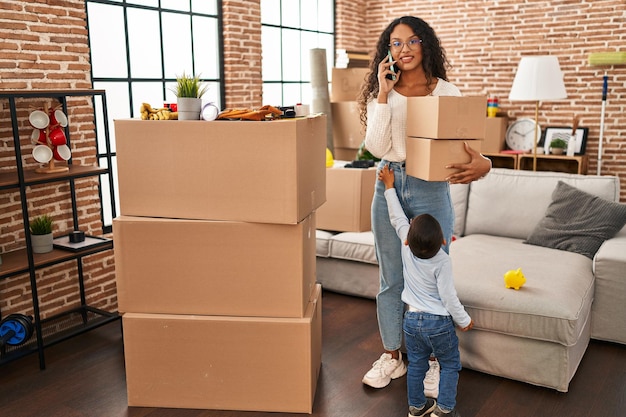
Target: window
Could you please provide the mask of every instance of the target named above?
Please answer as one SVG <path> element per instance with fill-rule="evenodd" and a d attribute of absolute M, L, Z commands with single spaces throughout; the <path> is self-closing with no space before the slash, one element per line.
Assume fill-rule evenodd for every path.
<path fill-rule="evenodd" d="M 264 104 L 288 106 L 300 103 L 310 104 L 312 98 L 311 85 L 310 50 L 316 48 L 325 49 L 329 81 L 334 59 L 334 0 L 261 0 L 263 99 Z"/>
<path fill-rule="evenodd" d="M 172 89 L 175 85 L 176 76 L 185 73 L 199 76 L 210 87 L 203 99 L 215 102 L 220 109 L 224 100 L 224 89 L 222 84 L 221 17 L 221 0 L 87 0 L 87 19 L 92 69 L 93 88 L 106 90 L 111 150 L 105 149 L 103 120 L 97 120 L 98 148 L 98 157 L 102 166 L 106 166 L 109 151 L 115 166 L 114 119 L 137 117 L 142 101 L 157 107 L 161 107 L 164 103 L 177 101 Z M 104 223 L 107 227 L 112 225 L 112 214 L 104 211 Z M 109 196 L 103 194 L 103 207 L 109 207 Z M 101 181 L 104 189 L 110 179 L 103 177 Z M 114 180 L 117 185 L 117 173 L 114 165 Z M 119 202 L 115 203 L 119 213 Z"/>

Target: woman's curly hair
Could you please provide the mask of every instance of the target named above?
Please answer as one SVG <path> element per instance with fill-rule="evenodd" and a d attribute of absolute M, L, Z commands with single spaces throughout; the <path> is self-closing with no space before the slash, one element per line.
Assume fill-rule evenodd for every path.
<path fill-rule="evenodd" d="M 434 30 L 423 20 L 419 18 L 411 16 L 403 16 L 392 21 L 386 29 L 381 34 L 377 44 L 374 58 L 370 61 L 370 71 L 366 77 L 358 98 L 361 123 L 365 128 L 367 124 L 367 103 L 377 96 L 379 91 L 378 76 L 378 64 L 384 59 L 388 52 L 390 40 L 390 35 L 397 25 L 404 24 L 412 28 L 414 34 L 422 40 L 422 65 L 426 75 L 428 85 L 431 85 L 434 78 L 440 78 L 447 81 L 447 76 L 446 71 L 449 65 L 445 52 Z"/>

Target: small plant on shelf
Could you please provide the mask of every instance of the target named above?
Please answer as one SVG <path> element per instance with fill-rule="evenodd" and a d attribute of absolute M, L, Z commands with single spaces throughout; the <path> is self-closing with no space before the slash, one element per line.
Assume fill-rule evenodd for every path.
<path fill-rule="evenodd" d="M 567 148 L 567 141 L 564 141 L 566 140 L 559 138 L 555 138 L 557 139 L 553 139 L 550 143 L 550 147 L 552 148 L 563 149 Z"/>
<path fill-rule="evenodd" d="M 550 153 L 554 154 L 555 155 L 562 155 L 567 147 L 567 141 L 561 138 L 554 138 L 550 143 Z"/>
<path fill-rule="evenodd" d="M 52 217 L 46 214 L 44 214 L 33 219 L 30 223 L 30 228 L 31 234 L 36 235 L 44 235 L 52 233 L 53 221 Z"/>
<path fill-rule="evenodd" d="M 175 88 L 171 89 L 177 97 L 182 98 L 201 98 L 205 94 L 208 89 L 208 85 L 201 85 L 200 81 L 199 76 L 195 76 L 187 75 L 184 71 L 181 76 L 176 77 L 177 84 Z"/>

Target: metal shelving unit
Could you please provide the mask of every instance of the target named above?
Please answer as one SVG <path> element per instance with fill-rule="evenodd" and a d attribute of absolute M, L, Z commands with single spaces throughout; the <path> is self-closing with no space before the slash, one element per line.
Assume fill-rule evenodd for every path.
<path fill-rule="evenodd" d="M 11 119 L 16 165 L 15 171 L 0 173 L 0 192 L 19 190 L 21 202 L 25 239 L 25 248 L 2 254 L 2 264 L 0 268 L 0 280 L 28 273 L 30 277 L 34 332 L 32 337 L 24 344 L 17 346 L 4 346 L 0 352 L 0 365 L 32 353 L 38 353 L 40 368 L 45 370 L 45 348 L 120 318 L 118 313 L 103 311 L 86 304 L 83 270 L 83 257 L 113 249 L 113 240 L 103 240 L 102 244 L 75 251 L 56 249 L 46 254 L 33 254 L 31 247 L 27 187 L 57 182 L 69 182 L 74 230 L 78 230 L 79 224 L 75 184 L 75 179 L 107 175 L 112 213 L 115 218 L 115 199 L 112 175 L 112 164 L 105 90 L 47 90 L 13 91 L 5 90 L 0 92 L 0 100 L 8 100 Z M 38 173 L 33 169 L 24 169 L 22 161 L 22 151 L 20 142 L 16 98 L 47 98 L 59 100 L 63 110 L 67 115 L 67 98 L 72 96 L 99 97 L 102 103 L 102 108 L 99 113 L 94 99 L 94 121 L 101 113 L 104 123 L 104 142 L 106 147 L 107 167 L 73 165 L 71 158 L 68 162 L 69 171 L 60 173 Z M 75 262 L 78 275 L 80 306 L 72 308 L 44 319 L 40 318 L 39 299 L 37 287 L 36 270 L 64 262 Z M 68 142 L 72 141 L 67 127 L 65 132 Z M 102 181 L 100 181 L 100 198 L 102 195 Z M 96 131 L 96 147 L 98 147 L 98 140 Z"/>

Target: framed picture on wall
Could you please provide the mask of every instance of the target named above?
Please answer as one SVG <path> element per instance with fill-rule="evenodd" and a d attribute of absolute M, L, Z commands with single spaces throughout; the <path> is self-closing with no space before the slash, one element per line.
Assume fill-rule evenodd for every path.
<path fill-rule="evenodd" d="M 549 154 L 550 142 L 555 139 L 562 139 L 567 142 L 571 138 L 572 127 L 562 126 L 564 127 L 546 127 L 542 134 L 542 137 L 538 146 L 543 146 L 545 154 Z M 585 127 L 578 127 L 575 133 L 576 142 L 575 151 L 575 155 L 583 155 L 585 152 L 588 133 L 589 128 Z"/>

